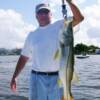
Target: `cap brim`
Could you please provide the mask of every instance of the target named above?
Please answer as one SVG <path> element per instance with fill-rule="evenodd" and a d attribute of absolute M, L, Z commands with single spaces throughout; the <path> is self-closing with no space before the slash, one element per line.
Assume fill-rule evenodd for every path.
<path fill-rule="evenodd" d="M 48 7 L 40 7 L 36 12 L 36 13 L 43 9 L 45 9 L 49 11 L 50 11 L 50 8 Z"/>

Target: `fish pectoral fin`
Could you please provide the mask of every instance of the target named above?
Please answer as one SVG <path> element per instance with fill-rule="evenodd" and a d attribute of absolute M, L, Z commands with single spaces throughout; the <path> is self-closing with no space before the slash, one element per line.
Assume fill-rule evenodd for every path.
<path fill-rule="evenodd" d="M 59 60 L 61 55 L 60 52 L 60 50 L 58 49 L 55 54 L 54 57 L 55 60 Z"/>
<path fill-rule="evenodd" d="M 62 87 L 62 82 L 59 78 L 58 80 L 58 86 L 61 87 Z"/>
<path fill-rule="evenodd" d="M 79 83 L 79 78 L 78 74 L 74 71 L 73 76 L 72 83 Z"/>
<path fill-rule="evenodd" d="M 74 97 L 72 96 L 71 95 L 69 100 L 74 100 Z M 65 96 L 62 96 L 62 100 L 68 100 L 63 97 Z"/>

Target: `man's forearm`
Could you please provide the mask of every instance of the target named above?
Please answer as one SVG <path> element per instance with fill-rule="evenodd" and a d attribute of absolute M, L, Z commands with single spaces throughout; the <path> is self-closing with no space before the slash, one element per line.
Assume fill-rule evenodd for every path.
<path fill-rule="evenodd" d="M 69 5 L 72 11 L 73 15 L 75 18 L 75 19 L 84 18 L 77 6 L 71 2 L 68 2 Z"/>
<path fill-rule="evenodd" d="M 71 2 L 68 2 L 69 5 L 73 14 L 73 26 L 74 26 L 81 22 L 84 18 L 77 6 Z"/>
<path fill-rule="evenodd" d="M 26 63 L 28 60 L 28 58 L 24 56 L 21 55 L 16 66 L 15 73 L 14 71 L 13 78 L 17 78 L 17 77 L 21 71 L 24 67 Z"/>

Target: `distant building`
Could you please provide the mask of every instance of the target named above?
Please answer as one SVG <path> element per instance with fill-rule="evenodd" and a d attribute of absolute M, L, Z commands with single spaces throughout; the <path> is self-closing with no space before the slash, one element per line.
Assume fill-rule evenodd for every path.
<path fill-rule="evenodd" d="M 100 54 L 100 49 L 96 49 L 95 53 L 96 51 L 96 54 Z"/>

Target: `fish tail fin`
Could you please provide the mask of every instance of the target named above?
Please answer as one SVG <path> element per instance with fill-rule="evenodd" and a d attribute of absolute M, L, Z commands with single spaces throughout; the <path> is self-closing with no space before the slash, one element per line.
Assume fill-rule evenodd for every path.
<path fill-rule="evenodd" d="M 55 54 L 54 57 L 55 60 L 59 60 L 61 55 L 60 52 L 60 50 L 58 49 Z"/>
<path fill-rule="evenodd" d="M 62 96 L 62 100 L 65 100 L 64 96 Z"/>
<path fill-rule="evenodd" d="M 72 96 L 70 96 L 70 100 L 74 100 L 74 97 Z"/>
<path fill-rule="evenodd" d="M 72 96 L 71 95 L 69 99 L 65 99 L 64 95 L 63 97 L 62 95 L 62 100 L 74 100 L 74 97 Z"/>
<path fill-rule="evenodd" d="M 79 76 L 78 75 L 74 70 L 72 82 L 75 83 L 79 83 Z"/>

